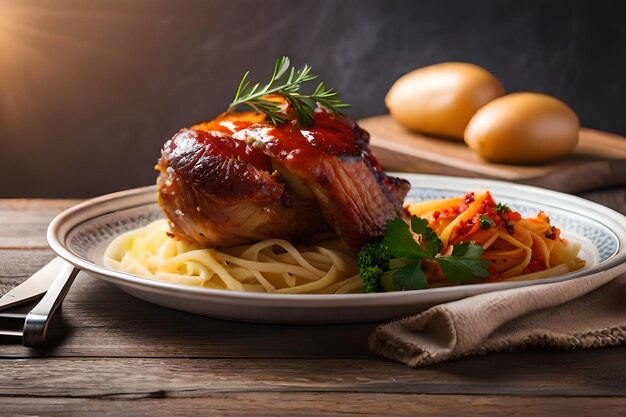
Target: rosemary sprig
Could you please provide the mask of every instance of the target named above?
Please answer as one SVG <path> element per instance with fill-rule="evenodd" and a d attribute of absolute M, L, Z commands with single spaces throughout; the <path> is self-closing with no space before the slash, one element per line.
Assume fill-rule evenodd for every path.
<path fill-rule="evenodd" d="M 332 89 L 326 87 L 324 83 L 320 82 L 312 94 L 301 93 L 300 89 L 303 84 L 319 77 L 310 73 L 311 67 L 306 65 L 299 69 L 292 66 L 289 57 L 283 56 L 277 60 L 272 76 L 268 84 L 261 87 L 260 83 L 252 84 L 249 79 L 250 70 L 245 73 L 238 87 L 234 100 L 230 105 L 228 111 L 233 112 L 241 105 L 246 105 L 258 112 L 266 114 L 272 124 L 286 123 L 289 119 L 285 107 L 265 97 L 272 94 L 283 96 L 292 109 L 300 125 L 309 125 L 313 123 L 315 108 L 318 103 L 332 113 L 341 115 L 339 109 L 351 106 L 342 102 L 339 98 L 338 93 Z"/>

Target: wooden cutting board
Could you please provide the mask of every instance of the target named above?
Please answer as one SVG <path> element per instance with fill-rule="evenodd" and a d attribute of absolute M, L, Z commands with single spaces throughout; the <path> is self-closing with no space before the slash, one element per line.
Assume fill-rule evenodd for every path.
<path fill-rule="evenodd" d="M 579 144 L 573 153 L 555 162 L 537 165 L 508 165 L 491 163 L 482 159 L 462 142 L 431 137 L 410 131 L 397 124 L 388 114 L 358 120 L 359 125 L 370 133 L 371 137 L 370 145 L 380 163 L 386 170 L 456 176 L 496 179 L 535 185 L 564 192 L 573 193 L 605 188 L 626 186 L 626 138 L 610 133 L 584 128 L 580 130 Z"/>

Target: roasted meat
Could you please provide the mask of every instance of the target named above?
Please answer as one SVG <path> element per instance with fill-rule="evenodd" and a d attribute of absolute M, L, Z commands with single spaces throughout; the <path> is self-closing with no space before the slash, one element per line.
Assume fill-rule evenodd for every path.
<path fill-rule="evenodd" d="M 169 220 L 172 233 L 210 247 L 238 245 L 272 237 L 287 239 L 294 242 L 310 242 L 327 236 L 334 231 L 355 251 L 371 237 L 383 235 L 386 220 L 405 215 L 401 204 L 410 186 L 406 181 L 386 176 L 368 148 L 369 135 L 352 121 L 332 115 L 318 108 L 312 126 L 300 127 L 294 122 L 275 125 L 265 123 L 265 116 L 254 113 L 224 114 L 214 120 L 181 130 L 164 147 L 157 167 L 159 171 L 158 190 L 159 202 Z"/>

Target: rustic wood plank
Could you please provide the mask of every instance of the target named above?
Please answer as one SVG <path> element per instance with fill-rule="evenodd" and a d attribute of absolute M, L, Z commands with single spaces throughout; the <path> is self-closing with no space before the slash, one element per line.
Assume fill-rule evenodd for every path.
<path fill-rule="evenodd" d="M 50 261 L 54 257 L 54 253 L 50 249 L 34 250 L 6 250 L 0 249 L 0 296 L 21 283 L 31 275 Z"/>
<path fill-rule="evenodd" d="M 63 398 L 47 397 L 3 398 L 2 414 L 17 416 L 35 415 L 62 416 L 92 415 L 105 416 L 132 415 L 171 416 L 205 415 L 236 416 L 246 415 L 275 417 L 288 415 L 333 417 L 350 415 L 369 416 L 468 416 L 505 416 L 512 417 L 541 416 L 596 416 L 615 417 L 622 416 L 626 402 L 623 398 L 591 397 L 549 397 L 481 396 L 446 395 L 331 393 L 305 392 L 299 393 L 259 393 L 255 392 L 217 393 L 201 398 L 164 398 L 161 391 L 110 398 Z"/>
<path fill-rule="evenodd" d="M 613 364 L 603 359 L 597 364 L 575 364 L 570 361 L 550 365 L 540 359 L 537 363 L 526 361 L 526 366 L 507 365 L 496 359 L 497 368 L 492 360 L 459 361 L 438 366 L 415 369 L 383 360 L 347 359 L 193 359 L 165 358 L 145 359 L 133 358 L 9 360 L 0 361 L 3 370 L 0 376 L 0 393 L 9 396 L 47 396 L 53 388 L 55 397 L 112 397 L 134 393 L 162 392 L 165 397 L 199 397 L 218 392 L 239 392 L 243 391 L 266 392 L 339 392 L 437 394 L 475 394 L 554 396 L 626 396 L 626 384 L 616 355 L 609 354 Z"/>
<path fill-rule="evenodd" d="M 202 323 L 193 326 L 184 321 L 144 325 L 109 327 L 59 328 L 53 329 L 60 342 L 46 350 L 33 350 L 25 348 L 17 343 L 12 344 L 0 343 L 0 358 L 75 357 L 184 358 L 372 358 L 373 354 L 368 351 L 366 340 L 376 324 L 366 324 L 305 326 L 270 325 L 237 323 L 207 318 L 198 318 Z M 594 367 L 607 374 L 620 373 L 622 368 L 613 368 L 614 363 L 623 364 L 623 359 L 626 355 L 626 346 L 587 350 L 565 351 L 536 351 L 496 354 L 490 354 L 484 357 L 463 359 L 453 363 L 455 368 L 462 363 L 471 363 L 470 369 L 483 374 L 492 366 L 498 366 L 500 370 L 516 366 L 527 367 L 529 362 L 534 361 L 543 364 L 544 368 L 560 372 L 560 377 L 567 374 L 585 373 Z M 545 377 L 550 379 L 554 376 L 546 372 Z M 610 380 L 618 377 L 604 375 Z M 622 383 L 622 389 L 626 391 L 626 384 Z"/>
<path fill-rule="evenodd" d="M 65 209 L 77 203 L 79 200 L 5 199 L 1 199 L 0 205 L 0 249 L 25 248 L 47 248 L 46 233 L 47 227 L 50 221 L 58 214 Z"/>
<path fill-rule="evenodd" d="M 377 323 L 341 325 L 273 325 L 231 322 L 198 316 L 161 307 L 132 298 L 111 285 L 80 274 L 63 307 L 63 321 L 53 327 L 53 333 L 64 338 L 61 343 L 46 351 L 30 350 L 18 344 L 0 344 L 0 358 L 59 357 L 178 358 L 331 358 L 372 359 L 376 362 L 387 363 L 368 352 L 366 339 Z M 567 385 L 561 380 L 576 381 L 583 377 L 584 385 L 596 387 L 603 380 L 626 393 L 626 384 L 622 368 L 626 347 L 617 348 L 580 351 L 533 351 L 510 354 L 491 354 L 485 357 L 467 359 L 438 365 L 433 368 L 439 372 L 475 377 L 479 375 L 490 384 L 504 380 L 511 374 L 526 372 L 536 376 L 534 383 L 539 386 L 559 375 L 559 384 Z M 400 365 L 394 365 L 399 373 L 415 371 Z M 377 375 L 378 371 L 374 365 L 371 375 Z"/>

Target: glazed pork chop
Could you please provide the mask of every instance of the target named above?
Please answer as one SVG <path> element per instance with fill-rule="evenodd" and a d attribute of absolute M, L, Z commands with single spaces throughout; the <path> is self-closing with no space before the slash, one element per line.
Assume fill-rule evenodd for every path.
<path fill-rule="evenodd" d="M 207 247 L 223 247 L 244 244 L 268 238 L 281 238 L 296 242 L 313 242 L 336 232 L 355 252 L 371 237 L 383 235 L 386 221 L 405 214 L 401 204 L 409 188 L 408 182 L 386 175 L 369 150 L 369 135 L 354 122 L 318 108 L 311 126 L 301 127 L 294 121 L 275 125 L 266 123 L 265 116 L 251 112 L 224 114 L 213 120 L 180 131 L 165 144 L 157 168 L 160 173 L 157 183 L 159 202 L 167 217 L 173 234 L 196 242 Z"/>

